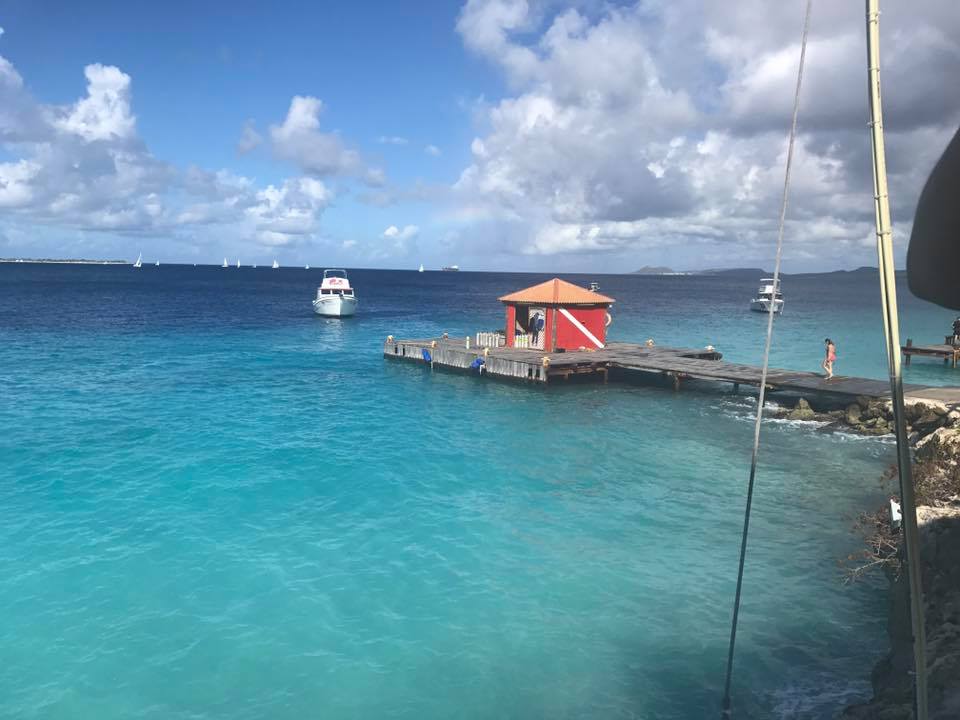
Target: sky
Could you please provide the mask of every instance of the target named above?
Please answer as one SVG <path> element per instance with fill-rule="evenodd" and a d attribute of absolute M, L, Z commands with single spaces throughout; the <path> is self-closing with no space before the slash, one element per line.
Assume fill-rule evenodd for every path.
<path fill-rule="evenodd" d="M 174 262 L 268 264 L 396 268 L 458 264 L 465 270 L 627 272 L 649 264 L 681 270 L 772 266 L 805 0 L 651 0 L 640 2 L 513 0 L 319 3 L 261 2 L 156 3 L 1 0 L 0 16 L 0 257 L 82 257 Z M 863 3 L 814 1 L 784 249 L 784 272 L 806 272 L 876 265 L 867 95 Z M 902 263 L 917 197 L 930 170 L 960 122 L 960 17 L 950 0 L 886 1 L 881 19 L 883 98 L 897 259 Z"/>

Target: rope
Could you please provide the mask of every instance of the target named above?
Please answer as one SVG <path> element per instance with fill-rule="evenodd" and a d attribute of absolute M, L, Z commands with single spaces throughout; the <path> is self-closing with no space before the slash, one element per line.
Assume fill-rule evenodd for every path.
<path fill-rule="evenodd" d="M 737 629 L 741 602 L 743 578 L 750 520 L 760 442 L 760 434 L 765 397 L 776 304 L 772 301 L 768 310 L 767 326 L 758 401 L 754 426 L 754 436 L 739 558 L 739 562 L 728 652 L 721 718 L 727 719 L 731 717 L 731 686 Z M 802 33 L 799 64 L 786 162 L 782 199 L 779 220 L 773 279 L 775 299 L 779 282 L 786 214 L 796 133 L 801 88 L 805 58 L 812 0 L 807 0 Z"/>

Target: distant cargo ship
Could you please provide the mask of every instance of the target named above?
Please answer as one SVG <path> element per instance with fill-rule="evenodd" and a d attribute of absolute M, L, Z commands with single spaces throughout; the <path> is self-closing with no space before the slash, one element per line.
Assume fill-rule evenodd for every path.
<path fill-rule="evenodd" d="M 450 266 L 441 267 L 442 271 L 452 272 L 456 272 L 460 269 L 458 265 L 452 265 Z"/>

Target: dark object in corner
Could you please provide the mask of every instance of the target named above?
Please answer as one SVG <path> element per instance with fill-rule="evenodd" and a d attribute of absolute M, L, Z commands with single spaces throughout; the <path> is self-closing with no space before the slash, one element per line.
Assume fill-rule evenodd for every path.
<path fill-rule="evenodd" d="M 917 297 L 951 309 L 960 309 L 960 204 L 960 130 L 958 130 L 931 173 L 919 198 L 907 255 L 907 268 L 909 288 Z"/>

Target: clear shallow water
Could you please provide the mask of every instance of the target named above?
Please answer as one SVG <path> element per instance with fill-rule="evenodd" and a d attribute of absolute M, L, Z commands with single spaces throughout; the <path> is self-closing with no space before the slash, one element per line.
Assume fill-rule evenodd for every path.
<path fill-rule="evenodd" d="M 503 314 L 495 296 L 541 279 L 530 275 L 353 272 L 363 314 L 346 323 L 315 318 L 309 304 L 321 273 L 296 270 L 0 266 L 0 685 L 0 717 L 67 718 L 639 717 L 692 719 L 714 715 L 719 703 L 751 433 L 749 398 L 637 386 L 535 388 L 438 373 L 380 359 L 385 335 L 463 334 L 498 325 Z M 877 477 L 894 456 L 889 443 L 817 432 L 812 426 L 772 422 L 765 433 L 737 657 L 735 706 L 743 717 L 831 717 L 842 704 L 869 693 L 869 669 L 885 647 L 884 583 L 841 586 L 835 561 L 857 547 L 848 519 L 881 498 Z M 758 359 L 764 319 L 744 309 L 757 278 L 604 278 L 602 290 L 618 298 L 614 338 L 717 347 L 733 360 Z M 870 278 L 827 276 L 785 280 L 788 312 L 777 326 L 776 365 L 816 368 L 826 333 L 838 341 L 843 373 L 885 375 L 875 287 Z M 905 298 L 904 325 L 918 341 L 946 333 L 950 315 Z M 908 381 L 953 383 L 951 370 L 917 362 Z"/>

